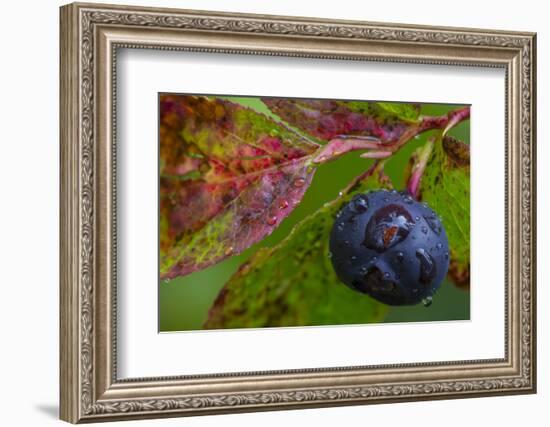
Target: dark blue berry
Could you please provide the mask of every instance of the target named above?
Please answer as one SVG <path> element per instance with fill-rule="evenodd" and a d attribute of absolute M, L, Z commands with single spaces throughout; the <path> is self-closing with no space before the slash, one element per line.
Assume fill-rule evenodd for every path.
<path fill-rule="evenodd" d="M 381 190 L 357 195 L 341 209 L 330 236 L 331 261 L 338 278 L 349 287 L 389 305 L 411 305 L 430 300 L 440 286 L 447 273 L 449 262 L 448 256 L 449 248 L 445 230 L 436 213 L 425 203 L 421 204 L 413 199 L 409 194 Z"/>

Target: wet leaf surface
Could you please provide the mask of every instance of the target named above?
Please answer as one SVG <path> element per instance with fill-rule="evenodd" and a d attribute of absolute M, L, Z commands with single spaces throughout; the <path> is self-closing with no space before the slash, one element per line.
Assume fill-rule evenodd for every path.
<path fill-rule="evenodd" d="M 449 275 L 458 286 L 469 289 L 470 269 L 470 154 L 469 145 L 449 136 L 445 136 L 442 141 L 435 144 L 430 158 L 425 169 L 420 186 L 420 199 L 428 203 L 441 216 L 449 241 L 451 260 L 449 270 Z"/>
<path fill-rule="evenodd" d="M 293 126 L 317 138 L 328 141 L 341 135 L 353 136 L 351 135 L 370 136 L 378 138 L 384 143 L 389 143 L 397 141 L 409 127 L 418 120 L 420 108 L 419 104 L 395 103 L 384 103 L 360 101 L 351 101 L 308 99 L 262 98 L 263 102 L 276 114 Z"/>
<path fill-rule="evenodd" d="M 161 95 L 160 103 L 160 278 L 171 278 L 202 269 L 227 257 L 240 252 L 269 234 L 291 211 L 300 200 L 310 183 L 314 172 L 307 164 L 319 146 L 263 114 L 223 99 L 180 95 Z"/>

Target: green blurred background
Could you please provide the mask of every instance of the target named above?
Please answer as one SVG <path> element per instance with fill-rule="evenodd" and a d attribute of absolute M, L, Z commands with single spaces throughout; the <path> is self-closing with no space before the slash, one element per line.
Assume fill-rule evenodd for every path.
<path fill-rule="evenodd" d="M 221 288 L 243 262 L 261 247 L 272 247 L 286 237 L 294 225 L 327 202 L 333 200 L 344 187 L 356 176 L 363 172 L 372 164 L 372 160 L 361 159 L 358 152 L 352 152 L 334 161 L 322 165 L 317 169 L 312 183 L 302 201 L 271 235 L 244 251 L 204 270 L 168 281 L 159 283 L 159 332 L 194 330 L 201 329 L 209 310 Z M 459 289 L 446 280 L 434 297 L 432 306 L 425 307 L 421 304 L 415 306 L 391 307 L 383 322 L 404 322 L 458 320 L 468 320 L 470 316 L 470 293 Z M 426 132 L 406 145 L 385 164 L 385 171 L 392 180 L 396 189 L 400 190 L 405 187 L 404 171 L 411 153 L 418 147 L 422 145 L 433 132 Z M 281 121 L 281 119 L 269 111 L 259 98 L 251 97 L 219 97 L 247 106 Z M 464 105 L 438 104 L 422 104 L 421 115 L 441 115 Z M 454 128 L 448 133 L 470 144 L 470 122 L 466 121 Z M 370 298 L 363 295 L 357 297 Z"/>

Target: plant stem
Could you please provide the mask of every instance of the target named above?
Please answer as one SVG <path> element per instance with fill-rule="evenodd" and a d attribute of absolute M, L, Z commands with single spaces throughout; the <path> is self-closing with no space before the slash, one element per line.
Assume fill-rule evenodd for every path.
<path fill-rule="evenodd" d="M 398 139 L 389 143 L 384 143 L 378 139 L 370 136 L 363 136 L 343 135 L 333 139 L 320 149 L 313 159 L 313 163 L 320 164 L 330 161 L 350 151 L 359 151 L 368 150 L 359 157 L 373 159 L 381 159 L 390 157 L 417 135 L 430 130 L 441 129 L 443 136 L 453 127 L 461 122 L 470 118 L 470 106 L 451 111 L 447 115 L 437 116 L 422 116 L 420 121 L 406 129 Z"/>
<path fill-rule="evenodd" d="M 418 198 L 421 180 L 435 143 L 435 138 L 430 138 L 424 146 L 417 150 L 414 154 L 414 161 L 410 177 L 407 184 L 407 189 L 411 196 L 418 200 Z"/>

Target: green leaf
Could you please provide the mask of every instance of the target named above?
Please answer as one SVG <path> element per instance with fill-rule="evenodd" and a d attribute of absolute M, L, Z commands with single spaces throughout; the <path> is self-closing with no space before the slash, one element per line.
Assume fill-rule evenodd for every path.
<path fill-rule="evenodd" d="M 420 108 L 420 104 L 415 104 L 395 102 L 378 102 L 377 105 L 387 112 L 405 121 L 413 122 L 417 122 L 419 118 Z"/>
<path fill-rule="evenodd" d="M 389 180 L 384 174 L 381 166 L 373 166 L 367 173 L 353 181 L 338 199 L 326 204 L 315 213 L 296 225 L 292 231 L 283 241 L 273 248 L 263 248 L 251 257 L 223 287 L 210 311 L 205 325 L 207 329 L 230 328 L 353 324 L 378 322 L 384 318 L 388 307 L 365 295 L 361 295 L 347 287 L 338 280 L 333 270 L 328 253 L 329 234 L 337 213 L 356 193 L 390 186 Z"/>
<path fill-rule="evenodd" d="M 420 187 L 420 199 L 428 203 L 442 218 L 449 241 L 451 259 L 449 274 L 452 280 L 460 287 L 468 288 L 470 276 L 470 158 L 469 145 L 449 136 L 445 136 L 442 141 L 438 141 L 435 145 L 423 175 Z"/>

